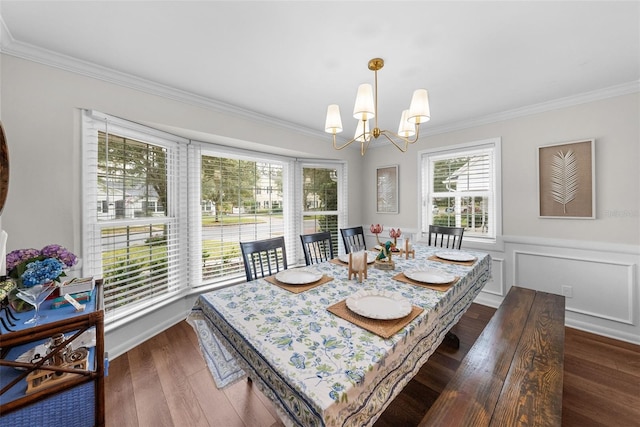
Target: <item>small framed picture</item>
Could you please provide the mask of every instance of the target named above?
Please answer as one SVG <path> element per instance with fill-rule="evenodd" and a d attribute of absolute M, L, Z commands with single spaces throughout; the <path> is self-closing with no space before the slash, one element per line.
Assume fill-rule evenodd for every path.
<path fill-rule="evenodd" d="M 398 165 L 393 165 L 391 166 L 385 166 L 376 169 L 376 189 L 377 193 L 376 197 L 377 213 L 398 213 Z"/>
<path fill-rule="evenodd" d="M 538 148 L 538 177 L 539 199 L 539 216 L 543 218 L 596 219 L 595 192 L 595 141 L 591 139 L 542 146 Z"/>

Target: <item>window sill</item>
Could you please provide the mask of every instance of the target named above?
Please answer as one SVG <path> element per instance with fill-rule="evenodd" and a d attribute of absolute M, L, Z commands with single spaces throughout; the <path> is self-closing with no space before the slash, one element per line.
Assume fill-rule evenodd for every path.
<path fill-rule="evenodd" d="M 105 314 L 105 333 L 122 327 L 153 312 L 182 299 L 189 294 L 188 293 L 189 289 L 184 289 L 170 294 L 166 294 L 154 299 L 115 314 Z"/>

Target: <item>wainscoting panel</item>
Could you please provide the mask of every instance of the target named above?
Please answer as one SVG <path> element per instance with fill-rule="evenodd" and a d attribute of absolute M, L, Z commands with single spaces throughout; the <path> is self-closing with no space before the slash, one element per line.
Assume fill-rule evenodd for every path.
<path fill-rule="evenodd" d="M 504 277 L 504 259 L 495 257 L 496 256 L 492 255 L 492 263 L 491 278 L 484 287 L 482 291 L 483 292 L 503 297 L 506 295 Z"/>
<path fill-rule="evenodd" d="M 516 250 L 514 251 L 515 285 L 566 296 L 566 310 L 573 312 L 631 325 L 634 319 L 634 265 L 625 263 L 610 261 Z"/>

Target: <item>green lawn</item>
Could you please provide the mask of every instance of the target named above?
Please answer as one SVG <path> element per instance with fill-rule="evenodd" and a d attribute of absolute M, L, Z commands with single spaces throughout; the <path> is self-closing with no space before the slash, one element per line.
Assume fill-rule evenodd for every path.
<path fill-rule="evenodd" d="M 252 217 L 245 217 L 233 216 L 219 215 L 217 222 L 215 216 L 202 216 L 202 225 L 205 226 L 228 225 L 246 224 L 251 223 L 263 222 L 260 218 Z"/>

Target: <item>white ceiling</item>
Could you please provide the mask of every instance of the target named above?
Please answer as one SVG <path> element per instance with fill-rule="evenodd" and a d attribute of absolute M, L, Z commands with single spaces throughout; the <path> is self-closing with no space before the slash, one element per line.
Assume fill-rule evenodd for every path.
<path fill-rule="evenodd" d="M 236 107 L 321 133 L 328 103 L 340 104 L 346 138 L 354 134 L 356 122 L 350 117 L 358 84 L 373 81 L 373 73 L 366 68 L 369 58 L 382 57 L 386 64 L 379 74 L 379 127 L 396 131 L 401 110 L 407 108 L 414 88 L 429 89 L 432 119 L 426 126 L 435 130 L 563 98 L 623 86 L 640 80 L 640 3 L 636 1 L 567 2 L 535 1 L 470 2 L 448 1 L 376 2 L 302 1 L 286 2 L 268 1 L 0 1 L 0 16 L 5 26 L 1 47 L 5 53 L 45 61 L 76 63 L 79 70 L 110 74 L 111 79 L 141 78 L 167 91 Z"/>

